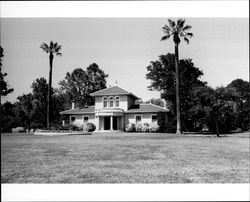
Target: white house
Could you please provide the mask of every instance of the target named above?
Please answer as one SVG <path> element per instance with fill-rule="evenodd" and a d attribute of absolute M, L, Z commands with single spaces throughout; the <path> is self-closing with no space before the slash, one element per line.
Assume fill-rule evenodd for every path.
<path fill-rule="evenodd" d="M 69 116 L 70 123 L 77 123 L 81 124 L 87 122 L 91 122 L 95 124 L 97 130 L 124 130 L 126 125 L 129 123 L 148 123 L 157 122 L 157 112 L 168 112 L 168 110 L 159 106 L 151 104 L 136 104 L 136 102 L 139 98 L 132 93 L 116 85 L 90 94 L 95 98 L 95 105 L 84 108 L 72 108 L 72 109 L 60 112 L 60 114 Z"/>

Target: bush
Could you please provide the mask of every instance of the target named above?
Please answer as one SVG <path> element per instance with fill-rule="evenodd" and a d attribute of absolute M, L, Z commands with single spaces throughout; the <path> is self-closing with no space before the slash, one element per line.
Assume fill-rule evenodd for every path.
<path fill-rule="evenodd" d="M 45 128 L 45 130 L 49 130 L 53 132 L 54 131 L 78 131 L 93 132 L 96 128 L 96 126 L 92 123 L 85 123 L 83 124 L 73 124 L 57 125 L 52 125 L 48 128 Z"/>
<path fill-rule="evenodd" d="M 81 130 L 88 132 L 92 132 L 96 130 L 96 127 L 93 123 L 89 122 L 87 123 L 85 123 L 80 126 Z"/>
<path fill-rule="evenodd" d="M 73 124 L 67 124 L 65 125 L 59 126 L 55 126 L 51 127 L 51 130 L 68 130 L 75 131 L 79 131 L 82 129 L 78 126 Z"/>
<path fill-rule="evenodd" d="M 136 123 L 135 126 L 135 131 L 137 132 L 141 132 L 142 130 L 143 125 L 140 123 Z"/>
<path fill-rule="evenodd" d="M 24 133 L 27 131 L 23 128 L 25 127 L 17 127 L 12 129 L 12 133 Z"/>
<path fill-rule="evenodd" d="M 148 123 L 144 123 L 142 126 L 141 132 L 149 132 L 149 124 Z"/>
<path fill-rule="evenodd" d="M 126 126 L 125 131 L 128 132 L 135 132 L 136 128 L 135 129 L 135 124 L 134 123 L 130 123 Z"/>
<path fill-rule="evenodd" d="M 158 132 L 159 130 L 159 125 L 156 123 L 151 123 L 149 126 L 149 132 Z"/>

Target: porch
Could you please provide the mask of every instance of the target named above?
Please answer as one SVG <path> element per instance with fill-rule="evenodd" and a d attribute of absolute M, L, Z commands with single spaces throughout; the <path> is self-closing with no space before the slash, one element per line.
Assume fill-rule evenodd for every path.
<path fill-rule="evenodd" d="M 122 109 L 117 108 L 115 109 L 103 109 L 96 112 L 97 122 L 97 130 L 100 131 L 109 131 L 124 130 L 124 113 Z"/>

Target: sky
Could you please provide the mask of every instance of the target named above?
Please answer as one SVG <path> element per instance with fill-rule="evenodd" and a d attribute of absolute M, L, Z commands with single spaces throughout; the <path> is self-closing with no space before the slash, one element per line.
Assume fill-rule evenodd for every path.
<path fill-rule="evenodd" d="M 150 85 L 150 81 L 145 78 L 147 71 L 146 67 L 153 61 L 157 60 L 159 55 L 170 53 L 174 53 L 174 45 L 172 40 L 164 41 L 159 41 L 163 35 L 162 28 L 167 22 L 167 18 L 1 18 L 1 45 L 4 49 L 3 68 L 3 72 L 9 73 L 6 79 L 10 87 L 14 88 L 14 92 L 3 98 L 3 102 L 7 101 L 14 102 L 18 96 L 32 91 L 31 84 L 36 78 L 45 77 L 48 81 L 49 67 L 48 55 L 39 48 L 42 42 L 49 43 L 51 40 L 62 45 L 62 57 L 55 57 L 53 69 L 53 88 L 58 87 L 58 83 L 64 78 L 67 72 L 71 72 L 76 68 L 81 68 L 86 69 L 90 64 L 95 63 L 109 75 L 107 82 L 107 86 L 113 86 L 117 80 L 118 85 L 132 92 L 144 101 L 154 98 L 160 98 L 160 92 L 150 91 L 146 87 Z M 194 36 L 188 45 L 182 40 L 179 50 L 179 59 L 191 58 L 196 66 L 203 71 L 204 75 L 201 80 L 206 81 L 211 87 L 225 86 L 235 79 L 238 78 L 249 81 L 249 18 L 186 18 L 186 24 L 191 25 Z"/>

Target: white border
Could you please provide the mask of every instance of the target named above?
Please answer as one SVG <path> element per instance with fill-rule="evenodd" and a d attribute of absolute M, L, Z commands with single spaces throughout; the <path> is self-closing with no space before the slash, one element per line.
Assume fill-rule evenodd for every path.
<path fill-rule="evenodd" d="M 1 184 L 2 192 L 1 201 L 96 201 L 131 201 L 161 201 L 159 200 L 198 201 L 205 200 L 218 201 L 222 200 L 227 201 L 246 201 L 250 200 L 249 194 L 250 184 L 146 184 L 88 184 L 78 185 L 74 184 L 67 185 L 59 184 Z M 56 1 L 52 2 L 0 2 L 0 14 L 1 18 L 6 17 L 249 17 L 249 1 L 243 1 L 146 1 L 128 2 L 124 1 L 114 2 L 95 1 L 81 2 L 77 1 L 69 2 L 60 2 Z"/>
<path fill-rule="evenodd" d="M 58 185 L 48 184 L 49 185 L 40 184 L 23 184 L 25 185 L 16 184 L 12 185 L 4 184 L 2 187 L 2 201 L 56 201 L 120 201 L 118 200 L 127 201 L 161 201 L 165 200 L 178 201 L 200 201 L 204 200 L 213 201 L 249 201 L 249 184 L 189 184 L 191 185 L 183 184 L 124 184 L 93 184 L 75 185 L 77 184 L 67 185 L 62 184 Z"/>
<path fill-rule="evenodd" d="M 44 2 L 38 1 L 20 1 L 0 2 L 1 17 L 249 17 L 249 0 L 240 0 L 238 1 L 71 1 L 48 1 Z"/>

